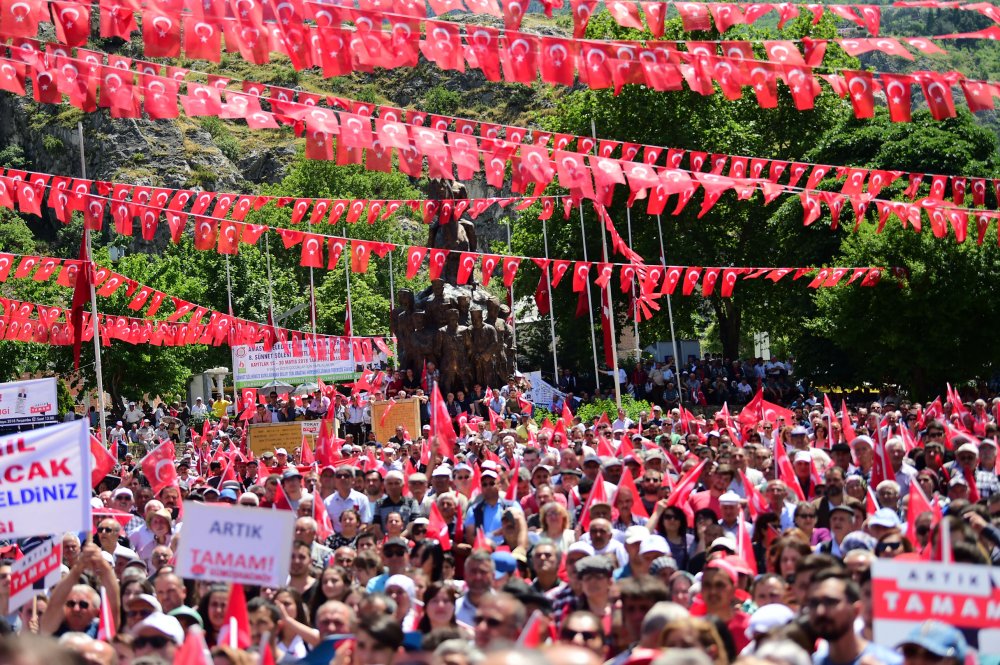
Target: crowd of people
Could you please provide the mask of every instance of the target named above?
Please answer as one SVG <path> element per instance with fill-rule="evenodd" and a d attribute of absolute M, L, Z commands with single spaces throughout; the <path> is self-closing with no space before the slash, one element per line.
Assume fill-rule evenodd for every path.
<path fill-rule="evenodd" d="M 529 387 L 516 381 L 483 397 L 515 409 L 466 410 L 453 447 L 442 451 L 429 421 L 413 437 L 401 427 L 385 441 L 376 440 L 363 399 L 318 393 L 296 403 L 271 394 L 252 416 L 271 423 L 279 412 L 322 417 L 332 408 L 344 417 L 331 464 L 302 465 L 302 449 L 280 449 L 255 457 L 245 447 L 244 425 L 222 400 L 202 408 L 209 424 L 184 444 L 176 431 L 135 441 L 178 438 L 177 482 L 154 494 L 132 449 L 122 454 L 120 467 L 94 489 L 94 532 L 61 534 L 63 580 L 15 609 L 8 606 L 11 566 L 25 542 L 3 542 L 0 579 L 0 663 L 86 662 L 155 665 L 162 662 L 293 663 L 466 665 L 547 662 L 571 665 L 782 665 L 963 664 L 978 654 L 974 635 L 930 621 L 886 644 L 873 642 L 872 562 L 885 557 L 988 565 L 1000 564 L 1000 483 L 997 476 L 997 407 L 984 402 L 923 405 L 893 398 L 834 415 L 804 398 L 794 405 L 789 420 L 718 413 L 701 421 L 657 403 L 658 379 L 651 372 L 635 380 L 653 387 L 653 407 L 633 420 L 623 409 L 583 423 L 578 416 L 539 427 L 518 396 Z M 279 588 L 242 587 L 250 639 L 237 647 L 227 628 L 237 591 L 226 585 L 183 579 L 177 574 L 175 553 L 183 536 L 183 502 L 226 504 L 296 513 L 287 582 Z M 166 429 L 172 416 L 136 408 L 110 432 L 113 443 L 140 431 Z M 712 362 L 701 367 L 745 373 L 745 365 Z M 211 655 L 188 648 L 192 634 L 204 639 Z M 102 609 L 116 627 L 113 638 L 100 628 Z M 569 374 L 558 382 L 568 395 L 575 387 Z"/>

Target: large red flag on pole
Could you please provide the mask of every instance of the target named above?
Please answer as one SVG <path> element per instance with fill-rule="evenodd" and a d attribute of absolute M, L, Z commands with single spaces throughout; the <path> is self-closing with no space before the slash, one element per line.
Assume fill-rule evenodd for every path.
<path fill-rule="evenodd" d="M 72 301 L 70 319 L 73 329 L 73 341 L 74 369 L 79 369 L 79 365 L 83 334 L 83 318 L 84 308 L 89 301 L 92 281 L 92 266 L 87 249 L 87 234 L 85 230 L 81 245 L 79 255 L 81 263 L 77 272 Z M 96 320 L 91 323 L 96 327 Z"/>

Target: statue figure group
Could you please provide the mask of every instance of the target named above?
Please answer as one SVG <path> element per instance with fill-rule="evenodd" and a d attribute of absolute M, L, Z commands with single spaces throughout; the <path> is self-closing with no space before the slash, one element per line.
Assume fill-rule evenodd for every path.
<path fill-rule="evenodd" d="M 416 295 L 410 288 L 397 291 L 397 305 L 391 313 L 390 328 L 397 339 L 399 370 L 411 370 L 419 377 L 426 363 L 433 363 L 439 372 L 439 388 L 443 394 L 460 390 L 468 392 L 477 384 L 483 387 L 498 387 L 515 372 L 514 333 L 507 322 L 511 309 L 470 278 L 465 285 L 457 284 L 461 252 L 477 252 L 477 237 L 474 223 L 457 212 L 456 202 L 468 198 L 465 185 L 437 178 L 429 183 L 429 198 L 438 201 L 437 216 L 429 227 L 428 247 L 449 250 L 440 278 L 432 280 L 430 287 Z"/>
<path fill-rule="evenodd" d="M 486 310 L 471 307 L 471 298 L 464 294 L 453 297 L 444 296 L 445 282 L 439 279 L 433 281 L 428 295 L 423 301 L 423 309 L 417 309 L 417 301 L 411 289 L 401 289 L 397 294 L 398 305 L 392 312 L 390 327 L 397 339 L 399 368 L 404 371 L 410 369 L 419 377 L 426 363 L 433 363 L 440 373 L 439 386 L 443 394 L 460 390 L 468 392 L 477 384 L 486 387 L 498 387 L 514 372 L 513 333 L 506 320 L 510 313 L 509 308 L 491 296 L 486 302 Z"/>

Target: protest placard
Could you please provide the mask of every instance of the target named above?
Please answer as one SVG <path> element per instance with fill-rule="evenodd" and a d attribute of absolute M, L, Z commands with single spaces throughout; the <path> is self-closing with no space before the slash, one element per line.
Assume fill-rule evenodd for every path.
<path fill-rule="evenodd" d="M 13 562 L 11 566 L 9 612 L 14 612 L 38 594 L 44 594 L 61 580 L 62 546 L 61 541 L 57 542 L 51 537 L 29 539 L 22 545 L 23 557 Z"/>
<path fill-rule="evenodd" d="M 979 650 L 980 654 L 1000 655 L 1000 570 L 989 566 L 890 559 L 875 559 L 872 567 L 873 636 L 876 642 L 894 648 L 912 628 L 929 619 L 939 620 L 954 626 L 962 631 L 970 645 Z"/>
<path fill-rule="evenodd" d="M 78 420 L 0 437 L 0 536 L 7 539 L 90 530 L 90 468 L 91 458 L 87 420 Z"/>
<path fill-rule="evenodd" d="M 184 502 L 184 523 L 177 554 L 177 573 L 184 578 L 275 587 L 283 586 L 287 580 L 294 530 L 295 513 L 283 510 L 274 510 L 193 502 Z"/>

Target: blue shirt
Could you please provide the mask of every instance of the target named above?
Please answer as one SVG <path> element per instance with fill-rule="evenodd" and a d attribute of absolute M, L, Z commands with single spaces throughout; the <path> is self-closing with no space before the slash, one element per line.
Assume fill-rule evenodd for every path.
<path fill-rule="evenodd" d="M 481 527 L 486 535 L 490 538 L 499 543 L 503 542 L 502 535 L 492 536 L 493 532 L 499 530 L 502 525 L 501 518 L 504 508 L 499 500 L 496 505 L 490 506 L 488 503 L 482 502 L 482 522 Z M 475 517 L 474 504 L 468 507 L 463 522 L 463 526 L 468 527 L 476 527 Z"/>
<path fill-rule="evenodd" d="M 883 665 L 903 665 L 903 657 L 899 652 L 874 643 L 870 641 L 855 660 L 842 663 L 830 660 L 828 647 L 817 651 L 813 656 L 813 665 L 856 665 L 866 656 L 870 656 Z"/>

